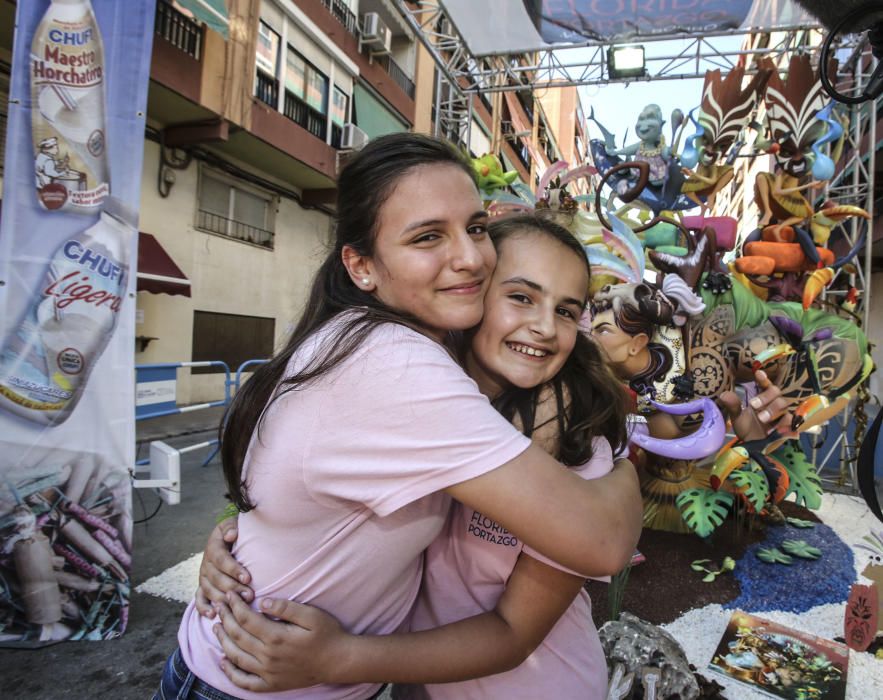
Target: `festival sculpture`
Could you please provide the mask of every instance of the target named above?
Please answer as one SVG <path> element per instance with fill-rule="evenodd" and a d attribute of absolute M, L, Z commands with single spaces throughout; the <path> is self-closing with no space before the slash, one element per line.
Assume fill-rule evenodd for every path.
<path fill-rule="evenodd" d="M 790 494 L 810 508 L 819 505 L 821 484 L 793 435 L 819 425 L 843 410 L 873 368 L 866 339 L 847 312 L 821 310 L 816 299 L 864 244 L 861 235 L 837 256 L 827 246 L 831 231 L 849 217 L 868 217 L 859 207 L 823 202 L 817 212 L 805 193 L 833 176 L 842 133 L 839 117 L 826 102 L 808 56 L 794 56 L 785 82 L 771 62 L 762 60 L 750 81 L 739 66 L 722 79 L 719 70 L 707 73 L 701 106 L 689 114 L 696 129 L 680 155 L 661 144 L 661 111 L 646 107 L 638 122 L 641 145 L 615 151 L 612 135 L 601 126 L 604 141 L 592 142 L 594 162 L 610 190 L 605 213 L 596 199 L 596 210 L 603 229 L 603 241 L 586 247 L 594 269 L 619 279 L 593 296 L 592 332 L 606 351 L 614 368 L 636 397 L 637 411 L 645 416 L 647 439 L 655 440 L 641 469 L 647 526 L 709 535 L 735 503 L 760 514 Z M 706 215 L 714 212 L 717 196 L 732 179 L 736 157 L 756 157 L 764 152 L 776 155 L 775 172 L 759 174 L 755 188 L 760 215 L 759 228 L 736 245 L 734 220 Z M 698 398 L 728 405 L 737 437 L 729 443 L 716 445 L 714 459 L 705 466 L 694 451 L 688 459 L 671 449 L 689 435 L 708 436 L 706 415 L 672 407 L 695 406 Z M 751 411 L 740 411 L 733 390 L 741 391 L 746 408 L 760 368 L 781 391 L 789 409 L 787 422 L 769 435 L 752 422 Z M 649 208 L 654 219 L 637 221 L 630 208 Z M 670 190 L 675 165 L 681 177 L 679 193 Z M 761 103 L 766 111 L 764 126 L 755 120 Z M 759 133 L 745 154 L 751 128 Z M 660 160 L 640 156 L 653 147 Z M 735 247 L 725 263 L 720 251 Z M 841 308 L 856 302 L 853 292 Z M 699 216 L 686 216 L 689 209 L 699 209 Z M 615 217 L 612 203 L 623 203 Z M 833 158 L 824 153 L 831 144 Z"/>
<path fill-rule="evenodd" d="M 746 86 L 742 87 L 745 72 L 743 66 L 737 66 L 722 79 L 720 70 L 709 71 L 706 76 L 698 117 L 694 118 L 692 110 L 689 117 L 696 127 L 696 133 L 686 141 L 685 148 L 680 157 L 683 174 L 687 177 L 680 189 L 703 213 L 714 209 L 717 194 L 734 178 L 733 162 L 744 144 L 739 139 L 761 99 L 772 71 L 769 67 L 759 70 Z"/>
<path fill-rule="evenodd" d="M 832 229 L 851 217 L 870 218 L 866 211 L 856 206 L 823 201 L 818 211 L 806 196 L 834 175 L 834 160 L 822 151 L 824 144 L 833 143 L 833 157 L 837 157 L 842 145 L 843 130 L 832 104 L 828 104 L 817 73 L 813 69 L 808 56 L 797 55 L 791 58 L 787 83 L 773 70 L 764 98 L 770 137 L 759 137 L 755 145 L 774 153 L 776 163 L 774 173 L 759 173 L 755 181 L 755 199 L 760 211 L 758 227 L 743 240 L 740 257 L 734 262 L 735 271 L 745 275 L 750 283 L 766 291 L 768 300 L 800 300 L 806 308 L 835 277 L 837 272 L 853 259 L 865 242 L 861 235 L 843 255 L 837 256 L 827 247 Z M 766 61 L 767 70 L 773 65 Z"/>
<path fill-rule="evenodd" d="M 673 113 L 672 148 L 665 143 L 661 109 L 649 104 L 637 119 L 638 142 L 617 149 L 613 135 L 598 123 L 604 139 L 590 142 L 595 165 L 571 169 L 559 161 L 546 170 L 535 193 L 519 182 L 512 185 L 516 195 L 497 190 L 488 209 L 494 216 L 524 209 L 544 210 L 569 227 L 586 247 L 595 283 L 590 330 L 634 399 L 635 412 L 642 417 L 631 438 L 640 467 L 646 526 L 709 536 L 734 506 L 751 513 L 775 513 L 775 505 L 790 495 L 807 507 L 819 507 L 822 484 L 795 437 L 831 419 L 846 407 L 873 368 L 866 337 L 850 318 L 820 307 L 817 298 L 861 247 L 861 238 L 838 257 L 826 247 L 832 230 L 848 217 L 867 215 L 856 207 L 824 203 L 817 212 L 803 193 L 833 175 L 834 161 L 821 149 L 831 143 L 835 158 L 842 131 L 837 115 L 825 104 L 808 58 L 794 57 L 786 84 L 770 62 L 762 62 L 750 81 L 740 66 L 723 78 L 718 70 L 707 74 L 701 106 L 689 115 L 697 129 L 680 156 L 676 153 L 681 115 Z M 776 155 L 775 173 L 760 173 L 755 188 L 760 217 L 758 229 L 737 245 L 735 220 L 713 215 L 718 194 L 733 179 L 733 164 L 747 146 L 749 128 L 759 132 L 748 158 L 767 151 Z M 771 385 L 778 386 L 786 413 L 772 431 L 750 406 L 754 394 Z M 570 196 L 568 184 L 597 173 L 594 213 L 584 208 L 592 195 Z M 763 102 L 770 138 L 754 118 Z M 727 423 L 721 410 L 726 410 L 735 438 L 726 443 Z"/>
<path fill-rule="evenodd" d="M 635 200 L 638 206 L 642 206 L 657 215 L 664 211 L 674 211 L 692 208 L 696 203 L 681 192 L 685 177 L 671 147 L 666 144 L 663 132 L 664 121 L 660 107 L 655 104 L 648 104 L 641 112 L 635 126 L 638 142 L 617 149 L 614 135 L 594 117 L 594 110 L 590 112 L 589 119 L 595 123 L 604 136 L 604 140 L 590 139 L 590 147 L 593 161 L 599 173 L 605 177 L 619 165 L 625 163 L 646 163 L 648 167 L 648 182 L 639 191 Z M 638 180 L 637 173 L 631 169 L 620 169 L 608 178 L 609 184 L 617 194 L 622 195 L 627 191 L 634 190 Z M 683 121 L 683 114 L 676 109 L 672 116 L 672 131 L 674 135 Z"/>

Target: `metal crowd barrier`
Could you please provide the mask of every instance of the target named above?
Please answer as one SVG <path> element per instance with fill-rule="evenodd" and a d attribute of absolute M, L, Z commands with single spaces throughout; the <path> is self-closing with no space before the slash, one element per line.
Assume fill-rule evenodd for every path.
<path fill-rule="evenodd" d="M 236 371 L 234 380 L 227 364 L 221 361 L 184 362 L 136 365 L 136 379 L 138 387 L 138 398 L 136 402 L 136 421 L 186 413 L 213 407 L 229 405 L 233 395 L 241 385 L 243 372 L 256 365 L 264 364 L 269 361 L 265 359 L 253 359 L 242 363 Z M 180 503 L 180 455 L 213 446 L 214 450 L 203 460 L 202 467 L 208 465 L 219 452 L 219 440 L 215 438 L 180 448 L 174 448 L 161 441 L 151 441 L 150 446 L 150 456 L 136 461 L 135 466 L 150 466 L 150 478 L 133 478 L 133 486 L 137 488 L 156 488 L 161 498 L 171 505 Z M 222 367 L 224 372 L 224 399 L 185 406 L 176 406 L 177 369 L 183 368 L 206 367 L 211 366 Z"/>
<path fill-rule="evenodd" d="M 171 393 L 172 401 L 158 401 L 147 405 L 146 410 L 140 411 L 136 408 L 136 422 L 164 416 L 181 414 L 229 404 L 232 396 L 231 390 L 234 385 L 229 367 L 223 361 L 201 361 L 193 362 L 160 363 L 136 365 L 136 381 L 138 385 L 158 384 L 167 390 L 170 383 L 176 383 L 176 371 L 181 368 L 210 367 L 222 367 L 225 375 L 224 386 L 224 398 L 220 400 L 185 406 L 175 406 L 175 393 Z M 186 453 L 218 444 L 217 438 L 177 449 L 179 453 Z M 135 461 L 136 466 L 142 466 L 150 463 L 150 457 Z M 207 465 L 217 452 L 217 447 L 208 458 L 203 462 L 203 466 Z M 236 388 L 238 386 L 240 373 L 237 372 Z"/>

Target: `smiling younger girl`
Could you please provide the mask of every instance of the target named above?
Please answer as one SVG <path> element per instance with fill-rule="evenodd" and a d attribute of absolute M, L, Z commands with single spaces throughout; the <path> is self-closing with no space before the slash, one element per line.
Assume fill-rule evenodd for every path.
<path fill-rule="evenodd" d="M 285 668 L 273 672 L 287 675 L 288 685 L 385 681 L 416 684 L 396 686 L 395 698 L 489 700 L 493 698 L 604 698 L 607 682 L 606 665 L 591 615 L 591 603 L 582 585 L 586 578 L 550 561 L 481 511 L 455 501 L 442 532 L 427 549 L 421 590 L 411 618 L 411 632 L 374 637 L 345 634 L 334 620 L 313 608 L 276 600 L 268 613 L 302 627 L 302 653 L 288 656 Z M 611 443 L 619 447 L 625 440 L 625 410 L 622 389 L 603 361 L 596 346 L 577 330 L 589 286 L 589 266 L 581 246 L 565 228 L 538 216 L 521 216 L 490 223 L 489 230 L 499 258 L 488 288 L 483 322 L 466 336 L 462 362 L 478 386 L 500 412 L 582 478 L 601 476 L 613 466 Z M 257 664 L 267 627 L 244 603 L 234 600 L 231 614 L 223 611 L 225 633 L 219 631 L 222 649 L 235 667 L 227 666 L 231 680 L 247 689 L 261 690 L 267 661 Z"/>

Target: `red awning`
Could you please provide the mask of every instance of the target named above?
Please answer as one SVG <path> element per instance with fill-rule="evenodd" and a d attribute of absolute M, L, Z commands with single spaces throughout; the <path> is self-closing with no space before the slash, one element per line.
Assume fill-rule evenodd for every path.
<path fill-rule="evenodd" d="M 138 254 L 137 291 L 146 291 L 150 293 L 191 296 L 191 284 L 189 280 L 164 249 L 154 236 L 143 232 L 139 232 Z"/>

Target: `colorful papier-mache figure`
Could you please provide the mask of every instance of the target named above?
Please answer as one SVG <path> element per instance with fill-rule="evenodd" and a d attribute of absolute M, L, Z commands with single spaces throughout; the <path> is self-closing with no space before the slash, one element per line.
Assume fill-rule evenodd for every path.
<path fill-rule="evenodd" d="M 849 217 L 870 218 L 866 211 L 856 206 L 824 202 L 817 212 L 807 195 L 834 175 L 834 160 L 821 150 L 826 143 L 834 143 L 834 158 L 841 149 L 843 129 L 824 92 L 817 71 L 813 70 L 809 56 L 792 56 L 787 82 L 773 69 L 764 98 L 771 140 L 760 140 L 758 144 L 776 154 L 775 173 L 760 173 L 755 180 L 755 198 L 760 211 L 758 228 L 743 240 L 741 255 L 734 263 L 735 271 L 745 275 L 754 286 L 766 290 L 770 301 L 801 300 L 806 309 L 823 288 L 833 280 L 837 271 L 854 257 L 864 242 L 860 235 L 849 251 L 837 258 L 827 245 L 831 230 Z M 767 60 L 761 65 L 772 70 L 772 63 Z"/>
<path fill-rule="evenodd" d="M 695 135 L 687 139 L 684 150 L 680 157 L 683 173 L 687 178 L 680 190 L 704 212 L 714 209 L 716 196 L 734 177 L 733 161 L 742 145 L 737 140 L 757 107 L 772 71 L 768 68 L 759 70 L 743 89 L 744 68 L 738 65 L 722 79 L 720 70 L 707 71 L 698 117 L 694 118 L 692 110 L 689 117 L 696 127 Z"/>
<path fill-rule="evenodd" d="M 497 191 L 504 190 L 515 182 L 518 176 L 516 171 L 505 171 L 499 157 L 493 154 L 486 154 L 480 157 L 471 159 L 477 177 L 479 189 L 484 199 L 491 199 Z"/>
<path fill-rule="evenodd" d="M 684 177 L 677 159 L 666 142 L 663 132 L 664 121 L 659 105 L 649 103 L 642 111 L 634 125 L 639 141 L 617 150 L 614 135 L 595 119 L 593 110 L 588 117 L 597 125 L 605 140 L 590 139 L 590 147 L 593 161 L 600 174 L 605 175 L 616 166 L 625 162 L 645 162 L 648 167 L 648 183 L 637 196 L 636 201 L 657 215 L 663 211 L 674 211 L 692 208 L 696 204 L 685 195 L 681 193 Z M 638 180 L 638 172 L 633 169 L 624 169 L 608 180 L 615 193 L 621 195 L 634 188 Z M 674 110 L 672 129 L 674 135 L 683 120 L 683 114 L 678 110 Z"/>
<path fill-rule="evenodd" d="M 709 272 L 688 283 L 677 269 L 661 276 L 660 284 L 646 283 L 637 269 L 630 282 L 606 287 L 593 298 L 592 334 L 605 349 L 613 368 L 637 396 L 639 411 L 645 414 L 650 438 L 673 438 L 698 434 L 704 442 L 708 437 L 706 411 L 699 431 L 693 432 L 700 419 L 694 415 L 672 417 L 670 408 L 660 412 L 661 406 L 703 398 L 716 399 L 740 385 L 752 388 L 754 371 L 762 367 L 793 409 L 792 429 L 800 431 L 822 423 L 844 408 L 853 389 L 868 376 L 872 367 L 865 336 L 853 323 L 815 308 L 804 310 L 799 303 L 764 303 L 741 283 L 705 285 Z M 723 519 L 736 497 L 743 499 L 750 511 L 760 512 L 795 491 L 807 504 L 816 503 L 820 489 L 795 444 L 783 444 L 776 433 L 765 438 L 729 444 L 706 445 L 719 454 L 712 469 L 697 469 L 695 452 L 685 459 L 675 454 L 649 454 L 642 474 L 646 524 L 653 528 L 709 534 Z M 713 259 L 713 235 L 700 234 L 706 241 L 707 260 Z"/>

